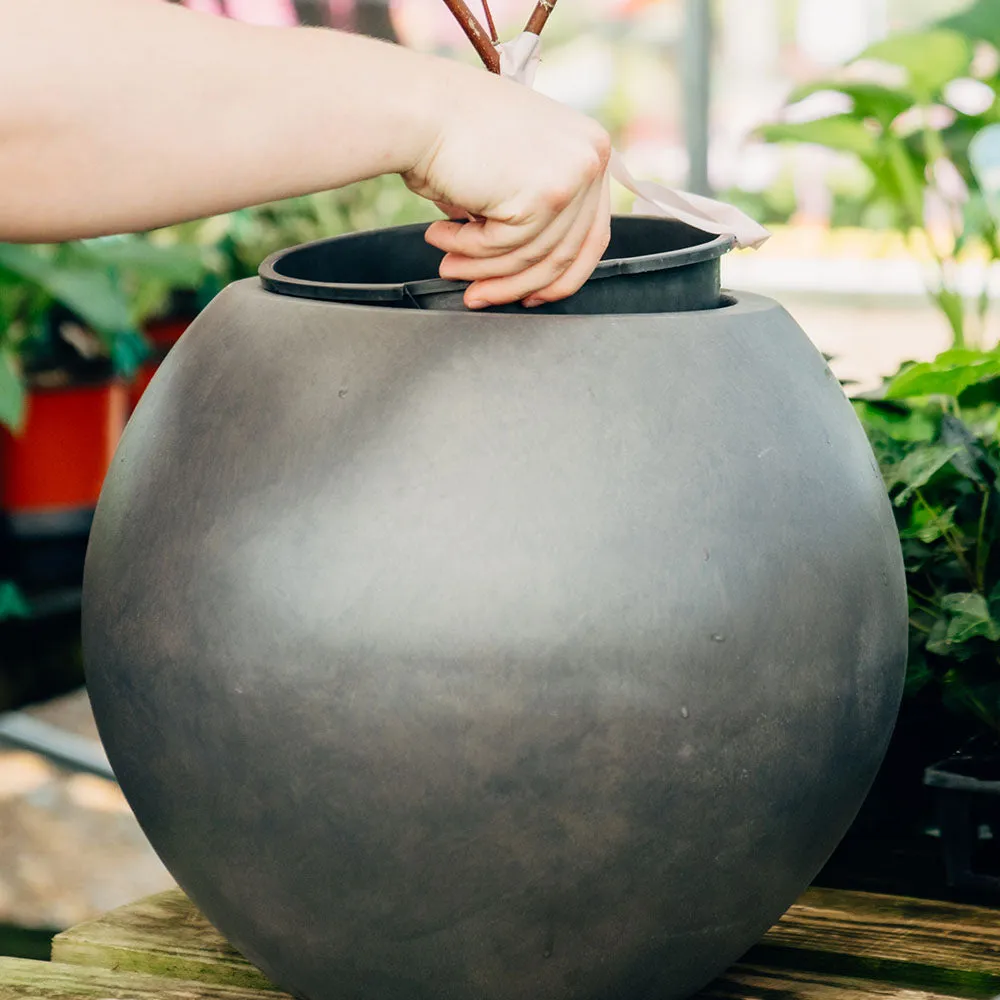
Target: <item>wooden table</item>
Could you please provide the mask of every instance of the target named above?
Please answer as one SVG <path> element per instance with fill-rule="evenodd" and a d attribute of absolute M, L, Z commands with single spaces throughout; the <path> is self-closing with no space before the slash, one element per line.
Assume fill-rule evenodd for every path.
<path fill-rule="evenodd" d="M 814 888 L 807 891 L 744 959 L 703 991 L 698 997 L 737 1000 L 821 1000 L 875 998 L 918 1000 L 937 997 L 990 998 L 1000 995 L 1000 910 L 879 895 Z M 52 963 L 0 957 L 0 999 L 5 1000 L 236 1000 L 284 1000 L 285 996 L 223 940 L 186 898 L 177 890 L 156 895 L 64 932 L 54 939 Z"/>

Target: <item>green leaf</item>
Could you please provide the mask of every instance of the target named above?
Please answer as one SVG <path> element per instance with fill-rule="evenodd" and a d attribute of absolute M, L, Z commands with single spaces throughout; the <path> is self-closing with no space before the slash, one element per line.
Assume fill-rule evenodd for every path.
<path fill-rule="evenodd" d="M 30 616 L 30 608 L 18 587 L 13 581 L 0 579 L 0 621 L 12 618 L 25 618 Z"/>
<path fill-rule="evenodd" d="M 928 685 L 935 676 L 928 666 L 924 657 L 919 655 L 911 655 L 908 659 L 904 687 L 904 694 L 909 697 L 916 695 Z"/>
<path fill-rule="evenodd" d="M 926 31 L 892 34 L 868 48 L 859 56 L 858 60 L 875 60 L 901 67 L 907 72 L 911 86 L 922 101 L 928 101 L 948 83 L 968 74 L 973 59 L 973 48 L 966 36 L 956 31 L 939 28 Z"/>
<path fill-rule="evenodd" d="M 894 190 L 893 197 L 907 227 L 922 227 L 924 219 L 924 206 L 926 187 L 926 163 L 897 136 L 887 132 L 880 145 L 884 156 L 884 165 L 890 177 Z"/>
<path fill-rule="evenodd" d="M 938 306 L 951 328 L 954 344 L 960 345 L 965 343 L 965 307 L 962 297 L 955 291 L 946 288 L 942 288 L 937 291 L 931 293 L 931 298 Z"/>
<path fill-rule="evenodd" d="M 983 722 L 996 731 L 1000 717 L 1000 685 L 997 681 L 983 680 L 974 675 L 969 680 L 964 676 L 966 668 L 960 667 L 949 669 L 942 679 L 942 700 L 945 707 L 950 711 L 960 715 L 970 715 Z"/>
<path fill-rule="evenodd" d="M 1000 16 L 998 16 L 996 0 L 978 0 L 967 8 L 936 23 L 936 27 L 957 32 L 973 40 L 987 42 L 1000 49 Z"/>
<path fill-rule="evenodd" d="M 909 454 L 906 458 L 886 474 L 886 485 L 890 489 L 899 484 L 905 487 L 893 501 L 897 507 L 903 506 L 912 496 L 914 492 L 924 486 L 962 450 L 960 446 L 947 446 L 936 445 L 922 448 Z"/>
<path fill-rule="evenodd" d="M 796 104 L 817 93 L 835 93 L 843 95 L 850 99 L 853 104 L 852 118 L 875 118 L 885 129 L 903 112 L 914 106 L 914 99 L 912 95 L 874 82 L 844 80 L 840 81 L 821 81 L 808 84 L 795 89 L 786 101 L 790 105 Z"/>
<path fill-rule="evenodd" d="M 113 367 L 117 373 L 126 377 L 130 377 L 135 374 L 141 364 L 150 354 L 150 347 L 144 338 L 135 331 L 126 331 L 113 335 L 110 339 L 110 354 Z"/>
<path fill-rule="evenodd" d="M 12 430 L 19 430 L 24 418 L 26 394 L 13 351 L 9 349 L 0 349 L 0 423 Z"/>
<path fill-rule="evenodd" d="M 759 128 L 756 133 L 767 142 L 792 142 L 819 145 L 833 150 L 847 152 L 863 157 L 875 156 L 878 148 L 878 138 L 867 126 L 850 115 L 842 114 L 800 123 L 770 123 Z"/>
<path fill-rule="evenodd" d="M 933 395 L 940 395 L 956 397 L 965 389 L 977 383 L 1000 375 L 1000 353 L 993 351 L 985 352 L 959 348 L 944 352 L 930 362 L 918 363 L 904 370 L 890 381 L 885 394 L 887 399 L 903 399 Z"/>
<path fill-rule="evenodd" d="M 73 246 L 72 255 L 84 266 L 107 268 L 116 268 L 133 273 L 141 279 L 166 281 L 175 286 L 194 288 L 200 284 L 207 271 L 200 248 L 190 245 L 160 246 L 134 236 L 125 236 L 87 240 Z"/>
<path fill-rule="evenodd" d="M 131 322 L 127 299 L 109 271 L 101 267 L 70 260 L 64 263 L 59 261 L 56 254 L 44 253 L 33 247 L 0 243 L 0 267 L 36 284 L 53 299 L 75 314 L 97 333 L 109 334 L 130 328 Z"/>
<path fill-rule="evenodd" d="M 1000 625 L 991 616 L 986 599 L 981 593 L 950 593 L 941 600 L 942 609 L 949 613 L 950 619 L 947 632 L 946 641 L 953 645 L 963 643 L 973 638 L 981 636 L 991 641 L 1000 641 Z"/>
<path fill-rule="evenodd" d="M 936 540 L 955 528 L 954 516 L 958 505 L 941 510 L 929 509 L 920 505 L 912 511 L 909 521 L 909 525 L 899 530 L 900 538 L 916 538 L 928 544 Z"/>

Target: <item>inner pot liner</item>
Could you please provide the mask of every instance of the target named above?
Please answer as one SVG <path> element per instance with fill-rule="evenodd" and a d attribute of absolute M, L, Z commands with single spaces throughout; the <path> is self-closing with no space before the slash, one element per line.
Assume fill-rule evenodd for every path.
<path fill-rule="evenodd" d="M 519 303 L 490 309 L 486 312 L 590 314 L 669 312 L 717 308 L 730 303 L 720 287 L 720 259 L 733 245 L 732 238 L 707 234 L 675 220 L 638 216 L 613 217 L 610 243 L 592 277 L 579 292 L 569 298 L 526 311 Z M 468 283 L 442 280 L 438 275 L 443 254 L 424 240 L 425 224 L 356 233 L 310 243 L 275 253 L 261 264 L 260 277 L 266 289 L 281 294 L 348 303 L 450 311 L 463 310 L 462 294 Z"/>

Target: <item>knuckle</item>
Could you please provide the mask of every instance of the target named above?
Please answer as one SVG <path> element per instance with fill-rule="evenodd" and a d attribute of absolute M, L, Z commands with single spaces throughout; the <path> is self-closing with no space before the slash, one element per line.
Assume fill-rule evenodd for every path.
<path fill-rule="evenodd" d="M 551 186 L 544 196 L 544 207 L 550 211 L 557 214 L 567 208 L 574 198 L 576 191 L 575 187 L 565 184 L 556 184 Z"/>
<path fill-rule="evenodd" d="M 592 140 L 594 150 L 597 156 L 602 169 L 606 167 L 610 159 L 612 148 L 610 134 L 602 128 L 598 127 Z"/>
<path fill-rule="evenodd" d="M 534 266 L 543 262 L 549 255 L 549 251 L 544 247 L 535 247 L 524 250 L 521 256 L 521 263 L 526 267 Z"/>
<path fill-rule="evenodd" d="M 575 251 L 563 248 L 556 248 L 549 257 L 553 270 L 559 274 L 562 274 L 570 268 L 578 256 Z"/>
<path fill-rule="evenodd" d="M 492 255 L 497 255 L 506 253 L 516 248 L 517 244 L 516 240 L 510 235 L 502 236 L 497 233 L 483 240 L 484 249 Z"/>

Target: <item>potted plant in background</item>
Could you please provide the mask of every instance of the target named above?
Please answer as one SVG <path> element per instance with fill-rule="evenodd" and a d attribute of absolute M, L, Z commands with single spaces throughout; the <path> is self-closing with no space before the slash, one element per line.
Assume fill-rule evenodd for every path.
<path fill-rule="evenodd" d="M 927 265 L 927 293 L 951 331 L 952 348 L 927 364 L 907 363 L 879 390 L 856 399 L 855 406 L 877 455 L 891 496 L 905 555 L 910 602 L 910 650 L 906 696 L 887 759 L 855 830 L 860 839 L 875 838 L 882 861 L 892 838 L 920 838 L 927 828 L 941 831 L 948 884 L 955 888 L 1000 887 L 972 869 L 990 852 L 969 807 L 954 788 L 931 794 L 923 785 L 949 785 L 948 769 L 981 771 L 995 766 L 995 738 L 1000 717 L 1000 657 L 997 465 L 1000 388 L 997 356 L 984 342 L 991 284 L 1000 255 L 1000 221 L 995 194 L 976 161 L 976 143 L 1000 123 L 1000 14 L 992 0 L 979 1 L 922 31 L 891 36 L 862 52 L 836 76 L 796 89 L 788 99 L 790 119 L 763 126 L 758 134 L 772 142 L 818 144 L 854 159 L 864 167 L 870 182 L 860 212 L 877 211 L 897 229 Z M 833 113 L 807 120 L 807 102 L 831 95 L 842 105 Z M 905 876 L 939 893 L 921 873 L 912 868 Z M 993 831 L 1000 838 L 1000 813 L 993 809 Z M 872 888 L 894 890 L 874 876 Z"/>
<path fill-rule="evenodd" d="M 205 272 L 195 248 L 161 249 L 139 236 L 48 246 L 0 245 L 0 671 L 0 711 L 79 686 L 82 676 L 79 648 L 79 598 L 83 559 L 93 510 L 107 467 L 128 415 L 128 383 L 147 350 L 139 329 L 145 315 L 157 308 L 165 286 L 197 285 Z"/>
<path fill-rule="evenodd" d="M 0 504 L 5 520 L 12 574 L 25 588 L 36 591 L 78 585 L 89 524 L 103 478 L 128 416 L 128 379 L 133 376 L 147 349 L 139 330 L 145 315 L 155 310 L 166 287 L 197 286 L 205 273 L 197 252 L 189 247 L 160 248 L 138 236 L 41 247 L 0 244 L 0 419 L 6 427 L 0 442 Z"/>
<path fill-rule="evenodd" d="M 991 0 L 978 0 L 968 10 L 921 31 L 891 36 L 863 51 L 836 76 L 797 88 L 788 98 L 787 116 L 795 120 L 809 115 L 808 104 L 822 95 L 842 105 L 836 112 L 812 119 L 780 121 L 759 127 L 758 135 L 771 142 L 819 145 L 855 159 L 864 167 L 870 183 L 861 210 L 876 210 L 911 243 L 914 253 L 928 262 L 927 293 L 949 323 L 955 346 L 975 345 L 981 337 L 989 301 L 987 290 L 991 267 L 1000 257 L 997 220 L 991 212 L 969 157 L 970 143 L 979 132 L 1000 120 L 1000 76 L 995 55 L 1000 42 L 1000 19 Z M 984 57 L 983 46 L 992 50 L 992 56 Z"/>

